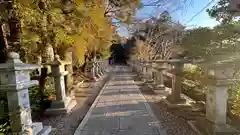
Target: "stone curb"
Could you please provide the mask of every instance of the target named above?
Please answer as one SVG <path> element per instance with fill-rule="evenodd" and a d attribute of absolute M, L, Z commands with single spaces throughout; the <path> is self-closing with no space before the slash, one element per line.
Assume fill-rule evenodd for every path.
<path fill-rule="evenodd" d="M 108 74 L 106 78 L 108 80 L 106 81 L 101 89 L 101 90 L 95 100 L 85 116 L 84 117 L 84 118 L 81 122 L 76 130 L 73 135 L 81 135 L 82 131 L 82 130 L 86 124 L 90 116 L 93 109 L 94 109 L 98 102 L 102 93 L 103 93 L 103 91 L 109 81 L 110 81 L 112 77 L 113 76 L 109 74 L 112 72 L 108 72 L 109 76 Z"/>

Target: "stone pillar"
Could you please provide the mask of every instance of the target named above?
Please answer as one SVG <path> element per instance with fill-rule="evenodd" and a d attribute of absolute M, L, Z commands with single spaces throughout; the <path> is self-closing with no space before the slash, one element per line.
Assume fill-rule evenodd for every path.
<path fill-rule="evenodd" d="M 153 65 L 153 67 L 156 73 L 156 83 L 157 85 L 156 90 L 165 90 L 164 82 L 163 71 L 167 68 L 166 65 L 165 61 L 156 61 Z"/>
<path fill-rule="evenodd" d="M 182 83 L 182 79 L 183 73 L 184 63 L 180 60 L 176 59 L 178 60 L 173 60 L 169 62 L 174 66 L 174 69 L 172 70 L 174 75 L 172 79 L 172 89 L 171 93 L 168 97 L 168 99 L 171 100 L 169 101 L 173 103 L 185 100 L 181 98 L 181 93 Z"/>
<path fill-rule="evenodd" d="M 47 109 L 45 113 L 45 114 L 50 115 L 57 115 L 66 114 L 76 105 L 76 101 L 71 99 L 71 98 L 66 95 L 66 91 L 65 84 L 64 76 L 68 74 L 68 73 L 69 72 L 65 71 L 64 62 L 59 59 L 61 58 L 57 55 L 56 55 L 54 60 L 52 64 L 51 63 L 52 77 L 54 78 L 54 82 L 56 94 L 56 100 L 52 102 L 51 107 L 52 108 Z"/>
<path fill-rule="evenodd" d="M 104 75 L 103 72 L 104 74 L 103 69 L 103 61 L 100 61 L 98 62 L 99 66 L 99 73 L 101 77 Z"/>
<path fill-rule="evenodd" d="M 95 60 L 92 64 L 92 67 L 91 72 L 93 80 L 96 81 L 98 80 L 96 74 L 97 74 L 96 70 L 97 66 Z"/>
<path fill-rule="evenodd" d="M 95 73 L 97 78 L 101 78 L 100 68 L 100 64 L 99 61 L 96 61 L 95 64 L 95 69 L 96 73 Z"/>
<path fill-rule="evenodd" d="M 37 60 L 36 63 L 37 65 L 41 65 L 42 63 L 42 57 L 41 56 L 37 56 Z M 39 75 L 41 75 L 41 67 L 37 69 Z"/>
<path fill-rule="evenodd" d="M 231 78 L 233 74 L 233 69 L 229 68 L 225 68 L 221 69 L 217 67 L 213 68 L 215 69 L 208 69 L 207 74 L 208 89 L 206 95 L 206 118 L 210 121 L 217 125 L 226 125 L 227 109 L 228 89 L 232 82 Z"/>
<path fill-rule="evenodd" d="M 136 60 L 134 60 L 136 59 L 132 60 L 132 66 L 131 64 L 133 72 L 136 72 L 135 65 L 136 67 Z"/>
<path fill-rule="evenodd" d="M 145 81 L 147 81 L 146 77 L 147 73 L 147 68 L 144 62 L 142 65 L 142 77 L 145 83 Z"/>
<path fill-rule="evenodd" d="M 66 53 L 65 51 L 64 59 L 66 67 L 66 71 L 68 72 L 66 76 L 66 88 L 68 92 L 66 93 L 69 94 L 71 87 L 72 89 L 73 81 L 73 68 L 72 61 L 73 63 L 72 56 L 72 52 L 68 51 Z"/>
<path fill-rule="evenodd" d="M 147 81 L 149 82 L 153 82 L 153 76 L 152 63 L 150 62 L 148 62 L 146 66 L 146 71 L 147 69 L 146 73 L 147 71 Z"/>
<path fill-rule="evenodd" d="M 138 60 L 135 61 L 134 69 L 135 69 L 137 73 L 140 73 L 140 70 L 141 66 L 142 66 L 140 61 Z"/>
<path fill-rule="evenodd" d="M 12 133 L 10 134 L 15 134 L 20 135 L 24 134 L 33 135 L 43 135 L 41 134 L 48 135 L 51 131 L 51 127 L 49 126 L 43 127 L 42 123 L 40 122 L 32 123 L 31 112 L 28 89 L 30 87 L 38 84 L 38 81 L 31 81 L 30 78 L 30 71 L 31 71 L 40 67 L 36 65 L 26 64 L 25 64 L 19 59 L 19 55 L 16 53 L 12 52 L 8 54 L 8 59 L 6 63 L 0 64 L 0 91 L 2 92 L 6 92 L 7 96 L 8 104 L 9 115 Z"/>
<path fill-rule="evenodd" d="M 89 77 L 90 81 L 96 81 L 97 79 L 95 75 L 95 65 L 93 61 L 88 61 L 86 65 L 85 75 L 88 77 Z"/>
<path fill-rule="evenodd" d="M 143 61 L 139 61 L 141 62 L 138 67 L 139 71 L 142 75 L 145 75 L 146 73 L 145 62 Z"/>
<path fill-rule="evenodd" d="M 105 74 L 105 61 L 101 60 L 100 67 L 102 76 L 103 75 Z"/>
<path fill-rule="evenodd" d="M 136 60 L 135 63 L 134 67 L 137 73 L 140 73 L 140 71 L 142 67 L 142 66 L 139 60 Z"/>

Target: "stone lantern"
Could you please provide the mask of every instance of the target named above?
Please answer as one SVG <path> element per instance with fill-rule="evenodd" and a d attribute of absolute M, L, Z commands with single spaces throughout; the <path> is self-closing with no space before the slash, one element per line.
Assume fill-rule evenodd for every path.
<path fill-rule="evenodd" d="M 184 63 L 187 63 L 183 60 L 177 59 L 174 59 L 167 61 L 173 65 L 173 69 L 172 71 L 174 75 L 172 81 L 172 89 L 171 93 L 167 98 L 169 101 L 173 103 L 181 102 L 185 99 L 181 98 L 182 89 L 181 91 L 182 85 L 182 79 L 183 73 Z"/>
<path fill-rule="evenodd" d="M 203 119 L 195 121 L 189 121 L 190 126 L 195 130 L 197 130 L 197 132 L 203 132 L 202 129 L 209 132 L 209 134 L 213 134 L 215 135 L 219 134 L 234 135 L 238 135 L 235 128 L 234 128 L 227 124 L 227 113 L 228 89 L 233 83 L 233 75 L 234 71 L 233 66 L 240 62 L 239 61 L 233 60 L 229 59 L 231 60 L 216 61 L 218 62 L 211 62 L 211 64 L 204 64 L 205 70 L 205 82 L 208 86 L 208 89 L 206 93 L 206 119 Z"/>
<path fill-rule="evenodd" d="M 165 90 L 164 82 L 163 73 L 163 69 L 164 71 L 167 67 L 166 63 L 167 64 L 165 60 L 156 60 L 158 61 L 154 61 L 152 65 L 153 69 L 156 74 L 156 85 L 157 85 L 155 89 L 156 90 Z"/>
<path fill-rule="evenodd" d="M 31 110 L 29 98 L 29 92 L 28 88 L 32 86 L 38 85 L 38 81 L 34 80 L 30 80 L 30 72 L 40 67 L 41 66 L 30 64 L 24 64 L 19 58 L 19 54 L 12 52 L 8 54 L 8 59 L 6 63 L 4 63 L 0 64 L 0 92 L 2 92 L 6 93 L 8 104 L 8 108 L 11 127 L 11 134 L 21 135 L 25 134 L 32 135 L 48 135 L 51 131 L 51 127 L 49 126 L 43 127 L 42 123 L 40 122 L 32 122 L 31 114 Z"/>

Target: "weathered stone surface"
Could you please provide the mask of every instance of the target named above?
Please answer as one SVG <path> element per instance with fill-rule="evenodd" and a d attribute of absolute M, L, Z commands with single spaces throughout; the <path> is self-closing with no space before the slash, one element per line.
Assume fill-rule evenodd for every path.
<path fill-rule="evenodd" d="M 117 70 L 114 71 L 118 72 L 121 71 L 121 74 L 116 74 L 106 85 L 101 92 L 82 122 L 79 126 L 74 135 L 96 135 L 94 134 L 101 135 L 145 135 L 143 134 L 150 135 L 167 135 L 165 134 L 160 134 L 159 130 L 160 131 L 165 131 L 159 128 L 159 123 L 149 107 L 147 102 L 143 96 L 135 83 L 134 83 L 132 75 L 126 67 L 117 67 Z M 136 87 L 134 88 L 125 89 L 130 83 L 130 87 Z M 124 79 L 120 82 L 119 79 Z M 83 130 L 85 132 L 79 132 Z M 129 75 L 130 77 L 125 77 Z M 114 85 L 114 87 L 111 86 Z"/>
<path fill-rule="evenodd" d="M 66 114 L 76 105 L 76 101 L 71 98 L 71 97 L 66 95 L 67 91 L 65 86 L 65 80 L 64 76 L 67 74 L 68 74 L 65 70 L 65 66 L 63 61 L 61 61 L 58 55 L 56 55 L 54 60 L 52 64 L 51 65 L 52 73 L 52 77 L 54 77 L 54 82 L 56 94 L 56 101 L 53 101 L 50 108 L 46 110 L 45 114 L 50 115 L 55 115 Z"/>
<path fill-rule="evenodd" d="M 6 63 L 0 64 L 0 91 L 6 93 L 7 97 L 8 104 L 9 118 L 11 122 L 11 134 L 26 134 L 26 132 L 30 135 L 42 134 L 46 135 L 50 133 L 52 128 L 48 127 L 48 130 L 44 130 L 47 128 L 44 128 L 41 122 L 36 123 L 32 123 L 31 112 L 28 89 L 30 87 L 38 84 L 38 82 L 36 81 L 31 81 L 30 78 L 30 71 L 34 69 L 39 68 L 39 66 L 35 65 L 25 64 L 19 59 L 19 55 L 17 53 L 11 52 L 8 56 L 8 60 Z"/>

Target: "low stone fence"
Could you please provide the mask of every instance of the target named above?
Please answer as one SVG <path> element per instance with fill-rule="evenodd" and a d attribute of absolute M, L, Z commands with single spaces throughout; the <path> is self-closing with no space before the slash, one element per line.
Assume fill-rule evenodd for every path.
<path fill-rule="evenodd" d="M 230 64 L 222 62 L 224 63 L 219 63 L 206 66 L 205 70 L 205 83 L 207 84 L 208 88 L 206 95 L 206 112 L 205 119 L 189 121 L 190 126 L 197 132 L 199 133 L 199 135 L 203 132 L 208 132 L 208 135 L 217 134 L 227 134 L 236 135 L 237 131 L 236 129 L 227 124 L 227 108 L 228 92 L 227 94 L 228 87 L 230 87 L 232 83 L 230 76 L 232 76 L 233 70 Z M 172 108 L 180 107 L 184 107 L 190 108 L 194 101 L 183 94 L 181 90 L 182 88 L 182 84 L 184 64 L 191 62 L 186 60 L 180 59 L 171 59 L 173 60 L 162 61 L 164 60 L 154 61 L 147 61 L 133 60 L 128 63 L 132 66 L 133 71 L 137 72 L 142 75 L 143 79 L 145 83 L 154 85 L 153 89 L 156 94 L 167 92 L 167 89 L 165 89 L 164 80 L 171 80 L 171 90 L 167 96 L 163 100 L 168 106 Z"/>

